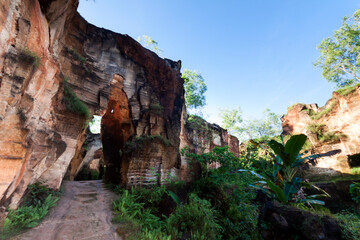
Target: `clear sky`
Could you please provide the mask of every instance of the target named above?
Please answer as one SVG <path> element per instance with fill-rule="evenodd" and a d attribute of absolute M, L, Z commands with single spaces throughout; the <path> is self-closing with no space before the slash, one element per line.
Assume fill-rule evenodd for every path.
<path fill-rule="evenodd" d="M 165 58 L 182 61 L 182 69 L 196 70 L 202 73 L 208 87 L 206 95 L 207 103 L 204 116 L 210 121 L 220 123 L 218 115 L 220 108 L 241 108 L 246 119 L 261 117 L 263 111 L 267 108 L 279 114 L 285 114 L 288 106 L 298 102 L 307 103 L 318 103 L 321 107 L 330 98 L 334 85 L 327 82 L 321 75 L 321 70 L 312 66 L 319 54 L 316 47 L 325 37 L 332 36 L 333 32 L 340 27 L 344 16 L 353 14 L 360 6 L 359 1 L 351 0 L 208 0 L 86 0 L 80 0 L 79 12 L 89 23 L 117 32 L 129 35 L 135 39 L 139 36 L 147 35 L 158 42 Z"/>

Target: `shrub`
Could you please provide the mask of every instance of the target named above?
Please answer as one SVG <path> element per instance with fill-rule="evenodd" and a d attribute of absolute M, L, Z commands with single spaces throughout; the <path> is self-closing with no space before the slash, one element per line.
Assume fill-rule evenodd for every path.
<path fill-rule="evenodd" d="M 354 182 L 354 183 L 350 185 L 350 189 L 349 191 L 352 198 L 356 203 L 360 204 L 360 182 Z"/>
<path fill-rule="evenodd" d="M 41 59 L 37 54 L 26 48 L 20 52 L 20 57 L 26 61 L 32 64 L 33 64 L 34 67 L 37 68 L 39 67 Z"/>
<path fill-rule="evenodd" d="M 85 58 L 79 54 L 76 50 L 72 49 L 69 50 L 69 51 L 71 55 L 72 55 L 75 60 L 77 60 L 82 64 L 86 63 L 85 62 Z"/>
<path fill-rule="evenodd" d="M 272 139 L 268 144 L 276 154 L 274 157 L 273 173 L 269 174 L 266 172 L 262 173 L 262 176 L 251 171 L 246 171 L 258 177 L 261 180 L 250 186 L 262 191 L 270 198 L 285 204 L 300 204 L 304 203 L 311 206 L 310 204 L 317 204 L 324 205 L 324 202 L 314 199 L 321 197 L 329 196 L 327 193 L 309 196 L 304 193 L 304 188 L 310 188 L 314 186 L 305 181 L 296 174 L 301 166 L 308 164 L 314 164 L 315 159 L 321 157 L 321 155 L 313 155 L 305 157 L 303 153 L 300 153 L 307 139 L 305 135 L 301 134 L 291 136 L 289 140 L 285 143 L 284 142 L 280 143 Z"/>
<path fill-rule="evenodd" d="M 350 169 L 352 174 L 360 174 L 360 167 L 354 167 Z"/>
<path fill-rule="evenodd" d="M 293 108 L 299 104 L 304 105 L 300 103 L 296 103 L 294 104 L 293 104 L 287 108 L 287 111 L 291 111 Z"/>
<path fill-rule="evenodd" d="M 360 84 L 356 84 L 352 86 L 348 86 L 337 90 L 335 92 L 339 93 L 341 96 L 345 96 L 355 91 L 356 89 L 356 87 L 360 86 Z"/>
<path fill-rule="evenodd" d="M 67 78 L 65 78 L 64 81 L 64 93 L 63 98 L 65 102 L 66 108 L 68 111 L 87 117 L 85 118 L 89 118 L 91 117 L 90 112 L 88 108 L 77 96 L 74 92 L 69 85 Z"/>
<path fill-rule="evenodd" d="M 28 186 L 28 193 L 22 205 L 18 209 L 14 210 L 10 210 L 8 215 L 4 223 L 3 227 L 3 231 L 0 236 L 0 239 L 5 239 L 10 237 L 21 232 L 25 229 L 30 228 L 37 226 L 46 215 L 51 207 L 55 206 L 57 201 L 59 200 L 60 194 L 39 183 L 37 183 Z"/>
<path fill-rule="evenodd" d="M 343 238 L 349 240 L 351 240 L 360 239 L 360 214 L 348 211 L 344 211 L 342 212 L 335 215 L 335 216 L 339 221 L 340 225 L 343 229 Z"/>
<path fill-rule="evenodd" d="M 157 115 L 161 115 L 163 112 L 163 106 L 158 103 L 154 103 L 150 105 L 150 108 L 151 112 L 152 112 Z"/>
<path fill-rule="evenodd" d="M 182 238 L 186 236 L 192 236 L 192 240 L 196 236 L 196 239 L 220 239 L 220 234 L 222 229 L 218 222 L 218 215 L 217 211 L 212 208 L 210 202 L 204 199 L 200 199 L 196 194 L 192 193 L 189 197 L 189 204 L 179 205 L 169 217 L 166 223 L 166 226 L 168 234 L 171 235 L 172 239 Z"/>
<path fill-rule="evenodd" d="M 129 217 L 137 220 L 141 226 L 150 229 L 155 229 L 161 227 L 162 222 L 160 220 L 161 215 L 158 208 L 160 202 L 163 197 L 167 192 L 164 186 L 158 187 L 153 187 L 149 189 L 145 189 L 137 187 L 133 187 L 130 191 L 126 190 L 123 191 L 120 198 L 113 203 L 114 211 L 121 217 Z"/>
<path fill-rule="evenodd" d="M 316 134 L 317 138 L 320 142 L 334 142 L 339 141 L 341 137 L 346 137 L 344 136 L 346 135 L 333 132 L 326 132 L 325 127 L 326 129 L 326 125 L 324 124 L 311 124 L 307 126 L 307 130 L 308 130 L 314 134 Z"/>
<path fill-rule="evenodd" d="M 317 113 L 309 112 L 312 113 L 311 117 L 313 120 L 317 120 L 321 118 L 329 113 L 334 109 L 338 102 L 336 102 L 338 101 L 334 99 L 330 100 L 332 101 L 329 105 L 328 107 L 327 107 L 323 110 Z"/>

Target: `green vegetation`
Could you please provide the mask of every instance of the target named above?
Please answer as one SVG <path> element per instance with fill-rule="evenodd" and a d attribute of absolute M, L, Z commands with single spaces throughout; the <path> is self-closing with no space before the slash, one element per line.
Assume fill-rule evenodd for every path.
<path fill-rule="evenodd" d="M 296 103 L 294 104 L 293 104 L 287 108 L 287 111 L 290 111 L 297 105 L 301 103 Z"/>
<path fill-rule="evenodd" d="M 137 149 L 139 149 L 143 148 L 145 144 L 155 140 L 159 141 L 165 146 L 170 146 L 171 144 L 169 140 L 164 137 L 160 135 L 143 135 L 145 136 L 135 137 L 134 139 L 126 141 L 124 148 L 124 153 L 129 153 Z"/>
<path fill-rule="evenodd" d="M 340 29 L 336 30 L 333 37 L 324 39 L 318 47 L 320 51 L 321 55 L 314 65 L 319 67 L 323 70 L 322 74 L 328 81 L 336 83 L 338 87 L 350 86 L 360 81 L 359 75 L 360 67 L 358 54 L 360 50 L 359 40 L 360 30 L 360 10 L 357 10 L 350 19 L 349 17 L 344 17 L 342 25 Z"/>
<path fill-rule="evenodd" d="M 186 126 L 191 129 L 196 130 L 195 134 L 197 134 L 200 136 L 201 142 L 194 142 L 194 145 L 197 147 L 203 147 L 208 144 L 213 140 L 213 137 L 211 129 L 208 127 L 208 123 L 202 117 L 195 115 L 193 115 L 189 114 L 187 119 L 186 122 Z"/>
<path fill-rule="evenodd" d="M 300 153 L 307 139 L 306 135 L 300 134 L 302 135 L 293 135 L 285 144 L 272 140 L 268 143 L 269 147 L 275 152 L 276 156 L 274 160 L 273 170 L 272 175 L 264 171 L 262 176 L 249 170 L 252 173 L 258 177 L 261 181 L 257 182 L 251 186 L 264 192 L 270 198 L 285 204 L 293 203 L 298 204 L 308 204 L 306 205 L 317 204 L 324 205 L 324 202 L 315 199 L 317 198 L 327 196 L 327 194 L 322 194 L 307 196 L 303 190 L 305 188 L 314 187 L 299 177 L 295 176 L 299 169 L 303 164 L 310 163 L 320 156 L 318 155 L 313 155 L 305 157 Z"/>
<path fill-rule="evenodd" d="M 55 206 L 60 196 L 59 192 L 56 192 L 39 183 L 37 183 L 28 186 L 28 193 L 25 198 L 23 202 L 18 209 L 14 210 L 9 210 L 9 214 L 5 220 L 3 228 L 0 234 L 0 239 L 6 239 L 10 237 L 20 233 L 26 229 L 36 227 L 46 215 L 51 207 Z"/>
<path fill-rule="evenodd" d="M 145 35 L 142 36 L 137 38 L 137 41 L 140 43 L 146 44 L 144 45 L 151 48 L 150 49 L 160 56 L 161 58 L 163 50 L 159 48 L 158 43 L 149 36 Z"/>
<path fill-rule="evenodd" d="M 116 192 L 121 196 L 113 203 L 115 214 L 114 222 L 117 226 L 117 232 L 128 239 L 236 239 L 261 240 L 258 227 L 262 228 L 267 224 L 258 220 L 261 206 L 255 203 L 256 189 L 264 192 L 267 197 L 274 201 L 304 209 L 316 215 L 325 215 L 337 218 L 344 229 L 344 238 L 349 239 L 357 239 L 360 233 L 359 222 L 359 215 L 356 211 L 352 212 L 343 212 L 333 215 L 319 198 L 330 197 L 327 193 L 318 188 L 301 178 L 300 169 L 309 164 L 314 164 L 315 159 L 322 156 L 322 154 L 317 155 L 305 156 L 303 151 L 307 139 L 305 135 L 296 135 L 287 138 L 286 144 L 282 138 L 252 141 L 247 145 L 246 154 L 240 157 L 236 157 L 230 152 L 228 147 L 215 147 L 211 152 L 200 154 L 191 153 L 188 148 L 182 149 L 182 155 L 186 156 L 192 175 L 193 181 L 187 184 L 182 182 L 170 182 L 165 186 L 152 186 L 148 189 L 133 187 L 130 191 L 117 187 Z M 208 168 L 215 163 L 219 164 L 220 168 Z M 307 188 L 312 188 L 311 194 L 303 190 Z"/>
<path fill-rule="evenodd" d="M 315 113 L 311 111 L 309 115 L 310 115 L 312 119 L 317 120 L 323 117 L 324 116 L 325 116 L 333 110 L 336 106 L 338 102 L 334 99 L 332 99 L 331 102 L 328 107 L 327 107 L 323 110 L 317 113 Z"/>
<path fill-rule="evenodd" d="M 221 126 L 222 127 L 227 130 L 232 135 L 236 136 L 240 136 L 244 130 L 241 126 L 240 124 L 243 122 L 241 115 L 242 112 L 240 108 L 235 109 L 231 110 L 227 109 L 221 109 L 220 111 L 220 115 L 222 119 Z"/>
<path fill-rule="evenodd" d="M 256 192 L 249 188 L 249 184 L 255 179 L 252 175 L 233 172 L 243 164 L 241 160 L 228 151 L 227 147 L 216 147 L 212 152 L 198 155 L 183 151 L 189 160 L 195 163 L 199 160 L 202 170 L 198 179 L 190 184 L 186 184 L 182 182 L 172 182 L 166 186 L 154 186 L 149 189 L 132 188 L 130 191 L 117 188 L 117 192 L 121 195 L 114 203 L 114 210 L 116 214 L 114 221 L 118 225 L 117 232 L 122 236 L 129 233 L 128 239 L 249 239 L 259 239 L 257 228 L 258 206 L 253 203 Z M 222 166 L 216 169 L 208 169 L 206 164 L 221 162 Z"/>
<path fill-rule="evenodd" d="M 352 86 L 346 86 L 348 87 L 341 88 L 335 91 L 338 93 L 343 96 L 345 96 L 355 91 L 356 89 L 356 87 L 360 86 L 360 84 L 356 84 Z"/>
<path fill-rule="evenodd" d="M 326 125 L 324 124 L 318 124 L 314 123 L 307 126 L 307 130 L 308 130 L 314 134 L 316 134 L 317 138 L 320 142 L 334 142 L 339 141 L 341 137 L 345 137 L 345 135 L 333 132 L 330 132 L 326 131 Z"/>
<path fill-rule="evenodd" d="M 164 110 L 162 105 L 159 103 L 153 103 L 150 105 L 150 109 L 154 114 L 159 115 L 161 115 L 162 114 Z"/>
<path fill-rule="evenodd" d="M 25 60 L 30 63 L 32 63 L 35 68 L 38 68 L 40 64 L 41 60 L 40 56 L 37 55 L 37 54 L 26 48 L 20 52 L 20 56 Z"/>
<path fill-rule="evenodd" d="M 353 167 L 350 169 L 352 174 L 360 174 L 360 167 Z"/>
<path fill-rule="evenodd" d="M 205 121 L 202 117 L 195 115 L 189 114 L 187 119 L 186 122 L 186 123 L 190 128 L 199 130 L 204 128 L 204 130 L 208 130 L 208 128 L 206 126 L 206 119 Z"/>
<path fill-rule="evenodd" d="M 79 99 L 75 93 L 71 88 L 68 82 L 68 80 L 66 77 L 64 80 L 64 92 L 63 97 L 66 107 L 67 110 L 76 114 L 78 114 L 84 116 L 88 119 L 91 117 L 90 112 L 87 106 Z"/>
<path fill-rule="evenodd" d="M 222 228 L 218 223 L 218 214 L 216 210 L 212 208 L 211 204 L 208 200 L 199 198 L 195 193 L 191 193 L 189 197 L 189 202 L 186 204 L 181 204 L 175 208 L 173 212 L 167 220 L 167 231 L 172 239 L 176 239 L 180 238 L 185 234 L 189 235 L 190 233 L 191 238 L 213 239 L 217 239 L 221 232 Z"/>
<path fill-rule="evenodd" d="M 265 110 L 261 119 L 255 119 L 247 121 L 243 121 L 241 115 L 241 109 L 232 109 L 234 110 L 225 109 L 221 111 L 222 122 L 221 126 L 226 129 L 232 134 L 236 136 L 239 140 L 244 141 L 250 139 L 266 139 L 280 134 L 282 130 L 281 125 L 280 116 L 272 112 L 268 109 Z"/>
<path fill-rule="evenodd" d="M 84 64 L 86 59 L 75 50 L 74 49 L 70 49 L 69 52 L 73 57 L 74 59 L 78 61 L 82 64 Z"/>
<path fill-rule="evenodd" d="M 349 191 L 352 198 L 357 204 L 360 204 L 360 182 L 354 182 L 354 183 L 350 185 L 350 189 Z"/>
<path fill-rule="evenodd" d="M 347 240 L 351 240 L 360 239 L 360 213 L 355 211 L 344 211 L 333 216 L 339 221 L 340 225 L 343 229 L 343 238 Z"/>
<path fill-rule="evenodd" d="M 207 87 L 201 74 L 194 71 L 185 69 L 183 73 L 182 74 L 182 79 L 184 80 L 185 98 L 186 105 L 189 110 L 197 110 L 202 107 L 205 106 L 205 95 L 204 95 L 207 90 Z"/>

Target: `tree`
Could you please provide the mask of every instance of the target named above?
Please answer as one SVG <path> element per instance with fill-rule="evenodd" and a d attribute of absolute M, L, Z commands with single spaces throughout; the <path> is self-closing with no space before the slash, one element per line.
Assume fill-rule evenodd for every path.
<path fill-rule="evenodd" d="M 335 32 L 332 38 L 329 37 L 323 40 L 317 48 L 320 50 L 321 55 L 314 64 L 314 65 L 323 69 L 322 75 L 330 82 L 336 83 L 338 88 L 351 85 L 360 82 L 360 9 L 355 12 L 351 18 L 345 16 L 341 27 L 337 30 Z"/>
<path fill-rule="evenodd" d="M 243 122 L 241 115 L 242 112 L 240 108 L 238 108 L 236 109 L 231 110 L 227 109 L 221 109 L 220 111 L 220 115 L 222 119 L 221 126 L 222 127 L 225 129 L 227 129 L 230 134 L 238 137 L 239 138 L 244 130 L 241 126 L 240 124 Z"/>
<path fill-rule="evenodd" d="M 238 109 L 228 110 L 230 109 L 221 110 L 220 115 L 222 119 L 221 126 L 229 131 L 233 135 L 237 137 L 241 141 L 245 141 L 249 139 L 266 138 L 275 136 L 280 134 L 282 130 L 280 118 L 280 115 L 276 114 L 272 112 L 268 109 L 265 110 L 261 119 L 257 119 L 245 121 L 244 122 L 241 116 L 241 110 L 239 107 Z"/>
<path fill-rule="evenodd" d="M 151 48 L 150 49 L 160 56 L 161 58 L 163 50 L 158 47 L 158 43 L 149 36 L 145 35 L 142 36 L 137 38 L 137 41 L 140 43 L 146 44 L 144 45 Z"/>
<path fill-rule="evenodd" d="M 248 121 L 244 124 L 244 131 L 248 138 L 252 139 L 268 137 L 273 137 L 280 134 L 282 130 L 280 118 L 281 116 L 270 111 L 270 109 L 266 109 L 263 114 L 263 116 L 261 119 L 257 119 Z"/>
<path fill-rule="evenodd" d="M 182 79 L 184 80 L 185 98 L 186 105 L 189 110 L 197 110 L 202 107 L 206 105 L 205 99 L 205 95 L 204 95 L 207 90 L 207 87 L 201 74 L 202 73 L 197 73 L 196 71 L 190 70 L 185 69 L 183 73 L 182 74 Z"/>

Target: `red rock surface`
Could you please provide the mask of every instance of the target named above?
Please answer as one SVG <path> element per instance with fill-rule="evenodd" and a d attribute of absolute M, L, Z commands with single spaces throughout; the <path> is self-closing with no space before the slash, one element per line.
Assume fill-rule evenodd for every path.
<path fill-rule="evenodd" d="M 354 91 L 344 96 L 334 92 L 332 97 L 325 106 L 320 108 L 315 104 L 300 104 L 294 105 L 282 119 L 282 125 L 285 133 L 294 134 L 298 134 L 302 133 L 308 136 L 309 139 L 313 146 L 312 151 L 314 153 L 324 153 L 333 150 L 340 149 L 342 153 L 329 157 L 320 158 L 316 168 L 311 168 L 313 174 L 331 175 L 333 174 L 350 173 L 350 169 L 347 158 L 348 155 L 360 153 L 360 88 L 356 87 Z M 321 142 L 318 138 L 318 136 L 310 131 L 308 127 L 310 124 L 325 125 L 325 132 L 331 132 L 340 136 L 341 136 L 338 141 L 329 141 Z M 331 109 L 328 113 L 322 116 L 318 119 L 314 119 L 314 114 L 325 110 L 326 109 Z M 309 115 L 309 111 L 313 113 Z"/>
<path fill-rule="evenodd" d="M 181 120 L 184 107 L 184 89 L 180 71 L 181 63 L 161 58 L 154 53 L 144 48 L 131 37 L 94 26 L 86 22 L 77 12 L 78 0 L 17 0 L 12 1 L 6 0 L 0 2 L 0 194 L 1 204 L 9 203 L 11 207 L 16 208 L 29 183 L 40 181 L 55 189 L 59 188 L 66 173 L 73 179 L 83 164 L 85 152 L 83 146 L 86 136 L 85 128 L 87 120 L 85 116 L 67 109 L 64 93 L 65 78 L 68 86 L 89 109 L 90 114 L 102 115 L 102 133 L 104 160 L 108 170 L 112 168 L 113 174 L 104 175 L 108 178 L 129 185 L 150 183 L 156 175 L 155 182 L 162 182 L 169 176 L 178 177 L 187 165 L 180 157 L 179 148 L 183 147 L 185 143 L 192 144 L 193 136 L 190 130 L 186 130 Z M 215 125 L 211 125 L 213 129 L 210 134 L 214 136 L 214 140 L 206 149 L 210 150 L 213 146 L 229 144 L 232 151 L 237 152 L 237 140 Z M 141 138 L 152 139 L 148 136 L 158 136 L 156 140 L 146 143 L 143 148 L 124 154 L 125 143 Z M 101 146 L 93 146 L 92 153 L 86 159 L 90 159 Z M 184 132 L 180 138 L 180 131 Z"/>
<path fill-rule="evenodd" d="M 81 101 L 87 105 L 91 114 L 104 115 L 104 129 L 111 129 L 104 134 L 117 136 L 121 146 L 130 137 L 161 134 L 170 141 L 172 145 L 178 148 L 179 142 L 181 110 L 184 102 L 182 80 L 180 76 L 180 63 L 160 58 L 154 53 L 144 48 L 129 36 L 116 33 L 96 27 L 86 22 L 76 11 L 78 4 L 78 0 L 29 1 L 25 0 L 5 1 L 0 2 L 0 152 L 0 198 L 3 204 L 7 202 L 16 207 L 28 184 L 41 180 L 53 188 L 59 188 L 70 163 L 74 158 L 72 166 L 75 170 L 82 164 L 77 160 L 81 154 L 81 148 L 85 140 L 84 133 L 85 117 L 67 110 L 64 100 L 64 78 L 68 79 L 68 84 Z M 159 104 L 163 109 L 162 113 L 151 114 L 152 104 Z M 41 64 L 35 66 L 36 57 Z M 114 109 L 115 115 L 108 112 Z M 119 83 L 112 84 L 113 79 Z"/>

